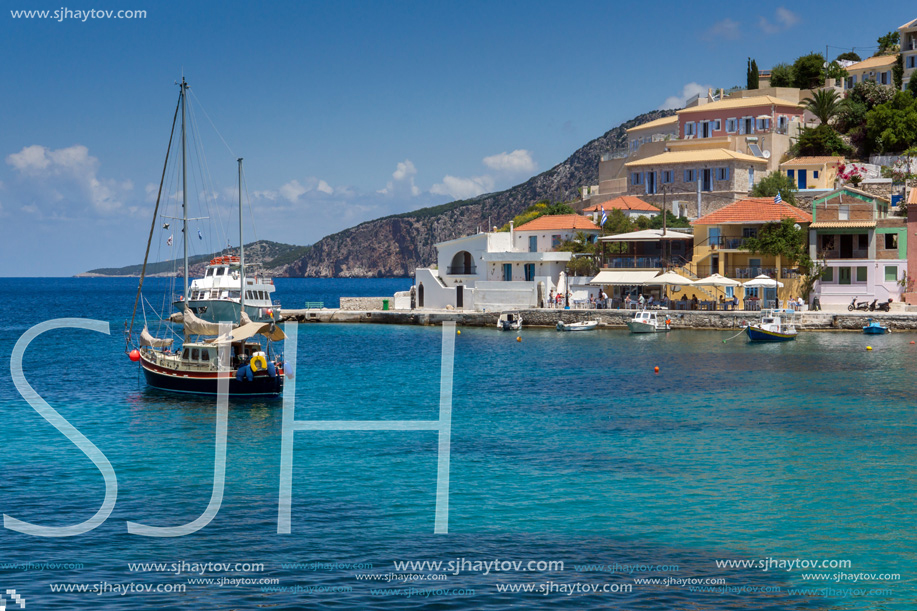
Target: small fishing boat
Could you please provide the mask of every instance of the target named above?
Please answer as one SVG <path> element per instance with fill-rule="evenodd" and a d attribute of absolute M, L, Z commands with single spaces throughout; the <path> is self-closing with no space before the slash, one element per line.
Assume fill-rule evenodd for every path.
<path fill-rule="evenodd" d="M 870 318 L 867 321 L 867 325 L 863 327 L 863 332 L 866 334 L 884 334 L 890 331 L 889 330 L 888 327 L 884 326 Z"/>
<path fill-rule="evenodd" d="M 594 330 L 598 325 L 598 320 L 590 320 L 586 321 L 571 323 L 564 323 L 563 321 L 559 321 L 556 326 L 558 331 L 583 331 Z"/>
<path fill-rule="evenodd" d="M 522 318 L 519 312 L 505 312 L 500 315 L 496 325 L 499 330 L 521 330 L 522 326 Z"/>
<path fill-rule="evenodd" d="M 671 320 L 665 314 L 661 315 L 654 311 L 649 311 L 643 310 L 636 313 L 633 318 L 629 319 L 626 324 L 632 333 L 652 333 L 670 331 Z"/>
<path fill-rule="evenodd" d="M 793 322 L 795 314 L 792 310 L 763 310 L 761 322 L 748 325 L 745 330 L 750 341 L 763 341 L 778 342 L 795 340 L 798 333 Z"/>

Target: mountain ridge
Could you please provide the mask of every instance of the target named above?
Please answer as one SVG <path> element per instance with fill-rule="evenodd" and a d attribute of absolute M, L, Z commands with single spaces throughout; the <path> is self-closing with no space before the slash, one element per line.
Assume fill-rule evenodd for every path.
<path fill-rule="evenodd" d="M 392 215 L 365 222 L 323 238 L 314 244 L 307 254 L 289 267 L 290 275 L 312 277 L 410 277 L 416 268 L 434 263 L 436 259 L 435 243 L 468 235 L 493 226 L 502 226 L 527 207 L 540 200 L 568 201 L 578 197 L 580 187 L 598 183 L 598 167 L 602 154 L 627 151 L 626 129 L 673 114 L 673 110 L 657 110 L 642 114 L 624 122 L 579 148 L 564 161 L 510 189 L 450 203 Z"/>
<path fill-rule="evenodd" d="M 579 187 L 598 184 L 598 166 L 603 154 L 627 152 L 626 130 L 650 121 L 673 115 L 675 110 L 655 110 L 637 116 L 620 124 L 582 146 L 561 163 L 509 189 L 374 219 L 326 236 L 310 246 L 298 246 L 262 240 L 246 246 L 246 260 L 261 267 L 266 273 L 275 277 L 411 277 L 416 268 L 432 265 L 436 260 L 435 244 L 503 225 L 529 206 L 541 200 L 568 201 L 579 198 Z M 97 268 L 78 276 L 138 276 L 142 265 L 136 264 L 119 268 Z M 147 275 L 170 275 L 175 273 L 174 261 L 150 264 Z M 200 255 L 192 259 L 191 276 L 202 276 L 209 255 Z"/>

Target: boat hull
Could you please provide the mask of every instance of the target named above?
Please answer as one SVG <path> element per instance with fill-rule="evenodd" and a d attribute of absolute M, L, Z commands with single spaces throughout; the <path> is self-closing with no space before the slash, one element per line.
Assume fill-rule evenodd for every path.
<path fill-rule="evenodd" d="M 771 342 L 781 342 L 796 340 L 797 333 L 784 333 L 762 329 L 754 326 L 750 326 L 746 328 L 746 332 L 750 341 Z"/>
<path fill-rule="evenodd" d="M 640 322 L 628 321 L 627 325 L 632 333 L 648 333 L 665 332 L 671 330 L 666 326 L 658 327 L 654 324 Z"/>
<path fill-rule="evenodd" d="M 863 328 L 863 332 L 866 334 L 871 334 L 875 335 L 884 334 L 888 331 L 887 327 L 878 326 L 874 326 L 870 325 Z"/>
<path fill-rule="evenodd" d="M 564 331 L 568 332 L 579 331 L 585 331 L 594 330 L 598 326 L 598 322 L 590 323 L 576 323 L 566 324 L 562 322 L 558 322 L 556 327 L 558 331 Z"/>
<path fill-rule="evenodd" d="M 283 371 L 278 371 L 276 377 L 271 377 L 265 373 L 256 374 L 251 382 L 245 379 L 241 381 L 236 379 L 234 371 L 222 373 L 210 373 L 184 372 L 180 370 L 171 371 L 143 360 L 141 364 L 147 384 L 152 387 L 162 390 L 179 393 L 206 395 L 217 395 L 218 378 L 222 376 L 229 377 L 229 396 L 260 397 L 277 397 L 281 395 L 283 390 Z"/>

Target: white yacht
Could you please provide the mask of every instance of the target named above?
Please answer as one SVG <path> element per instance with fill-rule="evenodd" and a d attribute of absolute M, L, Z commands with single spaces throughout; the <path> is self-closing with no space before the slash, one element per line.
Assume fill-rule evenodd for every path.
<path fill-rule="evenodd" d="M 188 307 L 197 317 L 210 322 L 235 321 L 240 319 L 241 267 L 240 256 L 224 255 L 210 259 L 203 278 L 193 280 L 189 288 Z M 269 322 L 274 319 L 276 309 L 279 314 L 280 303 L 272 301 L 272 294 L 276 290 L 272 279 L 262 275 L 245 273 L 245 310 L 252 322 Z M 180 298 L 174 305 L 184 307 L 184 300 Z"/>

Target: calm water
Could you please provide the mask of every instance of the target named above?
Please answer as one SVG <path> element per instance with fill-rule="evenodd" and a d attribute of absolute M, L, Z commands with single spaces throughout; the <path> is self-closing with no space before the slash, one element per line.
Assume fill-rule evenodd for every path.
<path fill-rule="evenodd" d="M 1 279 L 0 284 L 0 409 L 5 417 L 0 432 L 0 513 L 37 524 L 62 527 L 92 517 L 104 498 L 104 481 L 93 463 L 19 397 L 8 370 L 13 344 L 32 325 L 52 318 L 81 317 L 110 321 L 111 336 L 85 331 L 52 331 L 32 341 L 23 364 L 30 385 L 107 455 L 118 477 L 118 500 L 110 519 L 87 535 L 41 539 L 0 528 L 0 592 L 13 588 L 27 600 L 27 609 L 532 609 L 913 609 L 917 607 L 914 492 L 917 446 L 915 409 L 917 336 L 903 333 L 868 338 L 859 334 L 807 333 L 788 345 L 749 345 L 732 333 L 675 331 L 660 336 L 632 336 L 620 330 L 573 334 L 527 329 L 516 335 L 468 327 L 456 336 L 449 534 L 433 535 L 438 440 L 435 432 L 296 432 L 291 535 L 276 534 L 282 410 L 281 402 L 232 402 L 230 411 L 226 489 L 220 512 L 208 526 L 191 536 L 157 539 L 126 534 L 126 521 L 165 526 L 189 523 L 203 512 L 212 494 L 214 402 L 149 391 L 124 353 L 121 330 L 132 305 L 136 279 Z M 437 419 L 441 328 L 374 325 L 300 325 L 296 417 L 301 420 Z M 285 305 L 405 290 L 410 280 L 280 280 L 277 289 Z M 847 568 L 718 568 L 717 560 L 849 561 Z M 467 565 L 455 575 L 445 563 L 459 559 L 474 562 L 522 561 L 521 569 Z M 395 569 L 395 561 L 444 561 L 443 571 Z M 811 573 L 875 574 L 858 581 L 805 579 Z M 563 562 L 563 570 L 526 570 L 528 562 Z M 131 584 L 185 592 L 119 592 Z M 422 574 L 429 579 L 384 582 L 389 574 Z M 85 584 L 89 592 L 53 592 L 59 584 Z M 161 570 L 131 571 L 132 563 L 162 563 Z M 232 582 L 276 578 L 276 585 Z M 633 580 L 683 580 L 669 586 Z M 500 591 L 508 587 L 533 587 L 533 593 Z M 78 568 L 52 568 L 43 563 L 79 564 Z M 888 573 L 901 575 L 897 581 L 873 578 Z"/>

